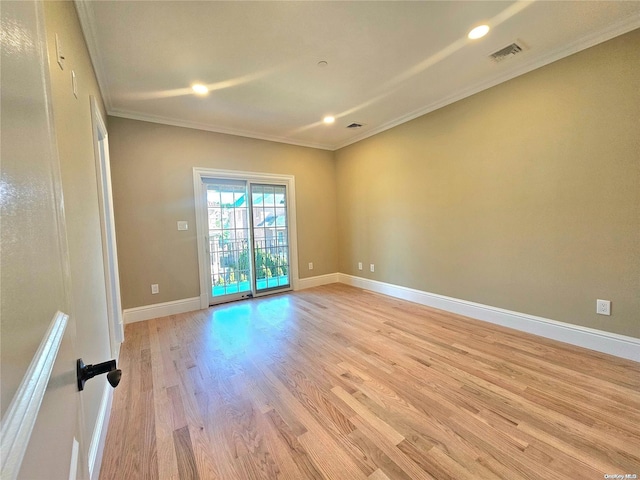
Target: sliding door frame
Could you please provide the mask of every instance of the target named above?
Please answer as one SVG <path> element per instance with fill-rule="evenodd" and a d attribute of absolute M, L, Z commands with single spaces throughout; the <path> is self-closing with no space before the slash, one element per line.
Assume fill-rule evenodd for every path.
<path fill-rule="evenodd" d="M 214 178 L 234 180 L 244 180 L 248 182 L 247 189 L 250 183 L 279 184 L 286 186 L 288 206 L 287 210 L 289 229 L 289 263 L 290 285 L 293 290 L 298 290 L 298 263 L 295 192 L 295 178 L 291 175 L 275 174 L 245 171 L 225 170 L 200 167 L 193 167 L 193 178 L 196 224 L 199 271 L 200 285 L 200 308 L 205 309 L 209 307 L 209 287 L 210 279 L 207 250 L 208 224 L 206 197 L 206 188 L 203 182 L 203 178 Z M 257 296 L 270 293 L 266 292 Z"/>

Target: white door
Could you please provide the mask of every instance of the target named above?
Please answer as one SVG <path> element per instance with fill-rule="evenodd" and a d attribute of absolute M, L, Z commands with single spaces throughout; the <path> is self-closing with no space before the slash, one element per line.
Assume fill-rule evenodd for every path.
<path fill-rule="evenodd" d="M 1 94 L 0 227 L 1 399 L 2 426 L 1 439 L 1 479 L 52 479 L 87 478 L 88 469 L 81 451 L 87 451 L 80 436 L 81 400 L 76 381 L 75 321 L 71 313 L 69 270 L 59 165 L 52 125 L 43 10 L 41 2 L 25 1 L 21 2 L 1 2 Z"/>

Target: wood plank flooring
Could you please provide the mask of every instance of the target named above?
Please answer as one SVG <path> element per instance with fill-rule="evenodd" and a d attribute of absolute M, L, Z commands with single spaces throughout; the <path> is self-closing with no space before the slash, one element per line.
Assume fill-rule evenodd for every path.
<path fill-rule="evenodd" d="M 608 474 L 640 474 L 640 364 L 341 285 L 334 284 L 307 290 L 218 306 L 210 309 L 127 325 L 120 361 L 123 378 L 115 393 L 100 479 L 328 479 L 337 480 L 438 479 L 602 479 Z"/>

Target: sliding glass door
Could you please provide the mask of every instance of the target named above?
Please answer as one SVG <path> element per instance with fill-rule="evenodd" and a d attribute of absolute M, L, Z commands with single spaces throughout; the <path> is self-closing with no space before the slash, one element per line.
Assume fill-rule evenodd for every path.
<path fill-rule="evenodd" d="M 254 252 L 253 253 L 256 276 L 256 292 L 290 287 L 289 274 L 289 239 L 287 197 L 286 187 L 282 185 L 251 184 L 252 228 Z"/>
<path fill-rule="evenodd" d="M 203 182 L 206 191 L 207 225 L 206 245 L 210 299 L 209 305 L 225 302 L 290 288 L 289 273 L 289 214 L 286 185 L 254 183 L 247 180 L 206 178 Z"/>
<path fill-rule="evenodd" d="M 212 179 L 211 183 L 206 184 L 208 222 L 208 236 L 209 272 L 211 296 L 216 304 L 220 299 L 233 300 L 252 295 L 251 277 L 251 258 L 249 254 L 250 237 L 249 212 L 246 182 L 220 179 Z"/>

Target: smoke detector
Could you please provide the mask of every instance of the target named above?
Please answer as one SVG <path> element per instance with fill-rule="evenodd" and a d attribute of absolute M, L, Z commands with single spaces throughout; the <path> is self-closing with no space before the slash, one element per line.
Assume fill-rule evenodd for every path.
<path fill-rule="evenodd" d="M 364 125 L 362 124 L 353 122 L 345 128 L 352 129 L 360 128 Z"/>

